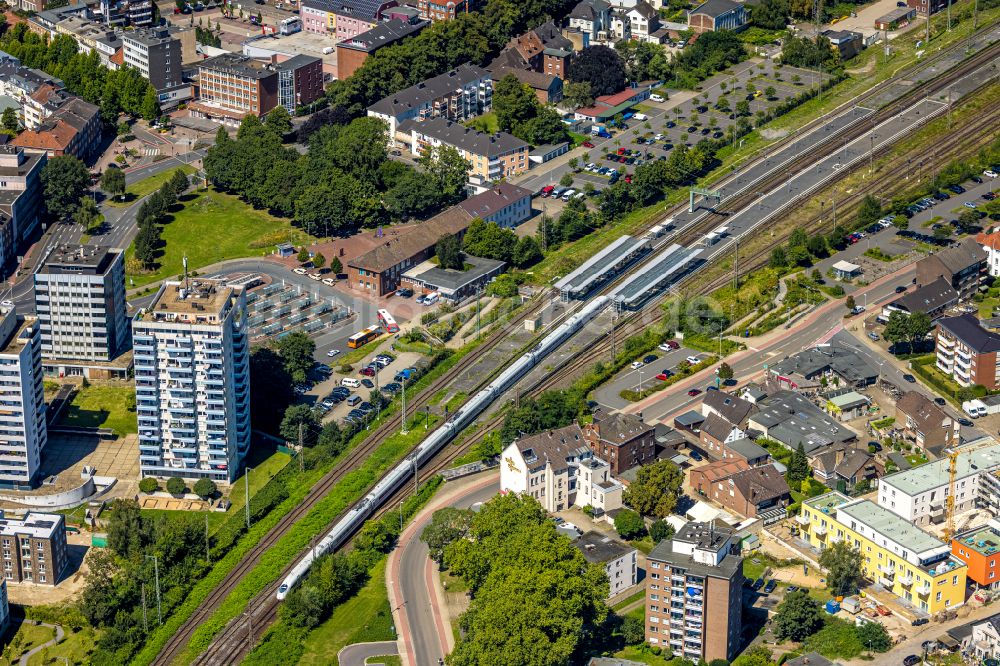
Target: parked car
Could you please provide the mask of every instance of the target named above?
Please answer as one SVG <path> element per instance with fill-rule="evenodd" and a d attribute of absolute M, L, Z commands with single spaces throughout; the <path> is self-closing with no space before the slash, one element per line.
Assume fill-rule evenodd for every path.
<path fill-rule="evenodd" d="M 403 298 L 408 298 L 413 295 L 413 291 L 408 288 L 404 288 L 397 290 L 396 294 Z"/>
<path fill-rule="evenodd" d="M 691 449 L 690 456 L 693 460 L 700 461 L 704 458 L 702 456 L 698 451 L 694 450 L 692 450 Z"/>
<path fill-rule="evenodd" d="M 944 398 L 940 397 L 934 397 L 934 402 L 940 406 L 944 406 L 946 405 L 946 401 Z"/>
<path fill-rule="evenodd" d="M 762 578 L 757 578 L 751 586 L 754 591 L 759 590 L 764 586 L 764 582 Z"/>
<path fill-rule="evenodd" d="M 895 293 L 899 294 L 905 292 L 907 288 L 908 287 L 904 285 L 900 285 L 895 288 Z"/>
<path fill-rule="evenodd" d="M 650 94 L 650 100 L 654 102 L 662 102 L 666 99 L 663 96 L 655 93 L 651 93 L 653 94 Z"/>
<path fill-rule="evenodd" d="M 331 349 L 325 354 L 329 357 L 333 357 L 339 354 L 340 353 L 340 349 Z"/>
<path fill-rule="evenodd" d="M 365 378 L 361 380 L 362 387 L 363 386 L 368 389 L 374 388 L 374 384 L 370 379 L 366 378 Z"/>
<path fill-rule="evenodd" d="M 958 422 L 961 426 L 968 427 L 973 427 L 973 422 L 965 418 L 960 418 L 959 417 Z"/>
<path fill-rule="evenodd" d="M 701 393 L 701 389 L 693 388 L 688 391 L 688 395 L 692 397 L 699 395 Z"/>
<path fill-rule="evenodd" d="M 372 367 L 366 367 L 361 370 L 359 374 L 368 377 L 374 377 L 376 373 Z"/>
<path fill-rule="evenodd" d="M 903 378 L 905 382 L 912 383 L 916 383 L 916 381 L 913 375 L 911 374 L 903 374 Z"/>
<path fill-rule="evenodd" d="M 929 622 L 928 618 L 916 618 L 918 619 L 914 619 L 911 623 L 912 626 L 921 626 L 927 624 Z"/>
<path fill-rule="evenodd" d="M 773 579 L 769 579 L 763 589 L 764 594 L 769 594 L 774 591 L 777 585 L 776 581 Z"/>
<path fill-rule="evenodd" d="M 880 337 L 877 333 L 873 332 L 868 332 L 868 337 L 873 341 L 879 341 Z"/>
<path fill-rule="evenodd" d="M 694 355 L 691 355 L 686 358 L 687 362 L 693 365 L 697 364 L 701 361 L 699 357 Z"/>
<path fill-rule="evenodd" d="M 306 275 L 308 271 L 304 268 L 298 267 L 300 268 L 295 268 L 293 269 L 293 273 L 299 275 Z"/>
<path fill-rule="evenodd" d="M 916 655 L 907 655 L 903 660 L 903 666 L 914 666 L 921 662 L 921 658 Z"/>
<path fill-rule="evenodd" d="M 668 369 L 664 369 L 662 372 L 656 375 L 656 379 L 661 381 L 665 381 L 674 374 Z"/>
<path fill-rule="evenodd" d="M 984 175 L 991 178 L 996 178 L 998 174 L 997 173 L 997 172 L 991 169 L 988 169 L 983 171 L 983 175 Z"/>
<path fill-rule="evenodd" d="M 652 363 L 656 361 L 658 357 L 655 355 L 651 354 L 646 356 L 642 359 L 642 360 L 644 364 L 647 364 Z"/>
<path fill-rule="evenodd" d="M 970 209 L 976 209 L 977 207 L 976 203 L 971 201 L 967 201 L 963 203 L 963 206 Z"/>
<path fill-rule="evenodd" d="M 585 141 L 582 145 L 586 148 L 593 148 L 594 146 L 594 144 L 593 143 L 589 141 Z"/>
<path fill-rule="evenodd" d="M 635 361 L 630 364 L 631 369 L 636 370 L 642 368 L 645 364 L 641 361 Z"/>
<path fill-rule="evenodd" d="M 668 340 L 658 345 L 658 349 L 665 352 L 667 351 L 679 349 L 679 345 L 676 341 L 672 340 Z"/>

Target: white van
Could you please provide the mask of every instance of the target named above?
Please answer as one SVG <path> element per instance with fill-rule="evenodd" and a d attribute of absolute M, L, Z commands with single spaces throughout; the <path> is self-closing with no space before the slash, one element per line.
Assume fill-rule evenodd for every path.
<path fill-rule="evenodd" d="M 576 190 L 574 189 L 570 189 L 563 193 L 562 197 L 561 197 L 563 201 L 568 202 L 576 192 Z"/>
<path fill-rule="evenodd" d="M 437 302 L 440 296 L 439 292 L 434 292 L 424 297 L 423 301 L 423 305 L 431 305 Z"/>
<path fill-rule="evenodd" d="M 654 102 L 661 102 L 665 101 L 664 97 L 661 95 L 654 93 L 650 95 L 650 100 Z"/>
<path fill-rule="evenodd" d="M 987 410 L 985 404 L 981 400 L 973 399 L 974 400 L 969 400 L 962 403 L 962 410 L 971 417 L 976 418 L 987 415 Z"/>
<path fill-rule="evenodd" d="M 359 380 L 355 378 L 351 377 L 346 377 L 341 380 L 341 386 L 349 388 L 357 388 L 361 385 Z"/>

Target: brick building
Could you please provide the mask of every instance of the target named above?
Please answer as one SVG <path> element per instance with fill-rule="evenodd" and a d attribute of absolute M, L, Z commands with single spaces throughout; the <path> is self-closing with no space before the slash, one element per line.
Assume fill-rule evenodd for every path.
<path fill-rule="evenodd" d="M 324 93 L 324 86 L 323 61 L 317 57 L 300 54 L 274 64 L 278 79 L 278 104 L 285 107 L 289 114 L 295 116 L 297 108 L 309 105 L 323 97 Z"/>
<path fill-rule="evenodd" d="M 923 257 L 916 263 L 916 279 L 918 284 L 930 284 L 940 277 L 945 279 L 958 293 L 960 300 L 969 299 L 979 291 L 984 277 L 988 274 L 987 255 L 982 245 L 974 237 L 968 237 L 957 245 Z"/>
<path fill-rule="evenodd" d="M 951 445 L 953 441 L 958 442 L 960 425 L 923 394 L 915 391 L 907 391 L 896 403 L 895 425 L 903 430 L 904 436 L 923 449 L 930 447 L 936 450 Z"/>
<path fill-rule="evenodd" d="M 337 78 L 343 80 L 350 76 L 372 55 L 379 49 L 399 43 L 407 38 L 417 34 L 431 22 L 424 20 L 415 19 L 411 21 L 405 21 L 398 19 L 393 19 L 378 25 L 370 30 L 340 42 L 336 45 L 337 61 Z"/>
<path fill-rule="evenodd" d="M 50 116 L 46 118 L 34 129 L 25 129 L 11 141 L 11 145 L 22 148 L 46 153 L 48 157 L 72 155 L 84 160 L 88 158 L 99 145 L 102 133 L 101 121 L 98 107 L 79 98 L 74 97 Z"/>
<path fill-rule="evenodd" d="M 742 3 L 731 0 L 708 0 L 688 12 L 688 28 L 697 33 L 721 30 L 741 30 L 749 24 L 749 14 Z"/>
<path fill-rule="evenodd" d="M 617 412 L 609 413 L 599 410 L 594 413 L 592 423 L 583 425 L 584 437 L 593 454 L 610 464 L 613 475 L 617 476 L 634 467 L 652 462 L 655 458 L 655 429 L 645 423 L 635 415 Z"/>
<path fill-rule="evenodd" d="M 1000 352 L 1000 334 L 983 329 L 974 315 L 966 313 L 958 316 L 939 319 L 935 333 L 936 367 L 941 371 L 950 376 L 961 386 L 969 386 L 979 384 L 989 389 L 1000 388 L 1000 372 L 998 368 L 998 352 Z"/>
<path fill-rule="evenodd" d="M 55 586 L 67 563 L 67 548 L 65 522 L 62 515 L 29 512 L 22 520 L 0 517 L 0 547 L 2 545 L 4 577 L 6 581 L 16 583 L 25 582 Z"/>
<path fill-rule="evenodd" d="M 760 467 L 754 467 L 737 470 L 724 475 L 712 476 L 698 473 L 700 468 L 691 469 L 691 485 L 707 498 L 729 510 L 749 518 L 761 518 L 766 524 L 784 519 L 790 499 L 790 489 L 784 477 L 771 463 Z M 728 465 L 744 464 L 740 463 L 728 463 Z"/>
<path fill-rule="evenodd" d="M 238 125 L 246 115 L 263 116 L 277 106 L 279 97 L 277 72 L 271 63 L 236 54 L 227 53 L 200 62 L 198 66 L 199 76 L 199 99 L 188 106 L 194 117 L 204 118 L 231 125 Z"/>
<path fill-rule="evenodd" d="M 472 8 L 472 0 L 418 0 L 417 5 L 421 18 L 435 22 L 453 20 L 460 14 L 468 13 Z"/>
<path fill-rule="evenodd" d="M 927 16 L 928 12 L 933 15 L 944 9 L 948 6 L 948 0 L 907 0 L 907 6 L 915 11 L 919 16 Z"/>

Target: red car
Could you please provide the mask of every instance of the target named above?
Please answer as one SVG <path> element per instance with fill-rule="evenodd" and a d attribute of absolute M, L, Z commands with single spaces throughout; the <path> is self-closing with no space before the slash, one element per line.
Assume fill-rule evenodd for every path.
<path fill-rule="evenodd" d="M 593 148 L 594 146 L 594 144 L 592 142 L 588 141 L 584 141 L 582 145 L 587 148 Z"/>
<path fill-rule="evenodd" d="M 625 183 L 631 184 L 632 180 L 632 178 L 631 174 L 624 176 Z"/>
<path fill-rule="evenodd" d="M 627 150 L 626 148 L 619 148 L 617 152 L 618 155 L 622 155 L 626 154 Z"/>
<path fill-rule="evenodd" d="M 673 373 L 668 370 L 664 370 L 664 371 L 656 375 L 656 379 L 662 381 L 666 381 Z"/>
<path fill-rule="evenodd" d="M 688 390 L 688 395 L 693 397 L 698 395 L 702 392 L 700 391 L 702 390 L 695 388 Z"/>
<path fill-rule="evenodd" d="M 375 370 L 371 367 L 366 367 L 361 370 L 359 374 L 364 376 L 371 377 L 375 376 Z"/>

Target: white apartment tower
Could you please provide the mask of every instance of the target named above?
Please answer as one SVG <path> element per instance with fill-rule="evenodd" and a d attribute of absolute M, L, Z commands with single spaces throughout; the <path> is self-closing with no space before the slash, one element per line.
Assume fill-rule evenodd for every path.
<path fill-rule="evenodd" d="M 91 246 L 58 246 L 49 254 L 40 270 L 34 274 L 36 311 L 41 329 L 42 351 L 45 359 L 66 359 L 86 361 L 110 361 L 129 346 L 129 323 L 126 310 L 123 250 Z"/>
<path fill-rule="evenodd" d="M 0 487 L 29 487 L 38 470 L 42 451 L 47 442 L 46 413 L 43 390 L 40 328 L 35 318 L 18 317 L 14 309 L 2 308 L 0 312 Z"/>
<path fill-rule="evenodd" d="M 249 397 L 249 349 L 245 290 L 216 280 L 192 280 L 184 282 L 166 282 L 159 290 L 150 306 L 135 317 L 132 326 L 139 438 L 141 476 L 203 478 L 228 483 L 234 479 L 249 448 L 251 435 Z"/>

